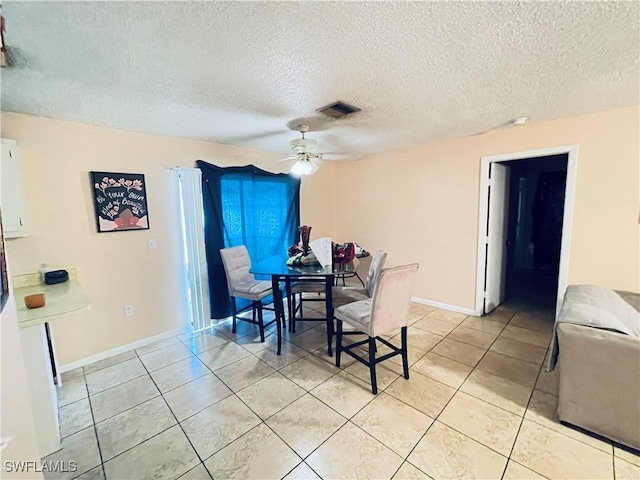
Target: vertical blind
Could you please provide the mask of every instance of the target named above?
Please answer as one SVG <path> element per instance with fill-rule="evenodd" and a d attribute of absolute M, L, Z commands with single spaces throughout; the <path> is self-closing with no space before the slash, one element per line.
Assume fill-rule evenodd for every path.
<path fill-rule="evenodd" d="M 182 235 L 181 249 L 183 268 L 183 280 L 185 296 L 185 308 L 195 331 L 209 326 L 211 317 L 210 312 L 204 238 L 204 223 L 202 203 L 201 176 L 201 170 L 194 168 L 173 167 L 174 182 L 178 196 L 179 213 Z"/>

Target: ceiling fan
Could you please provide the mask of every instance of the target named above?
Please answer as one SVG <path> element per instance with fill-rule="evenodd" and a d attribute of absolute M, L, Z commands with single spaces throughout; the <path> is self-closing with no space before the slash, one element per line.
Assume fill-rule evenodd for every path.
<path fill-rule="evenodd" d="M 301 138 L 297 139 L 291 140 L 290 147 L 294 153 L 282 160 L 296 160 L 295 164 L 291 167 L 291 173 L 298 175 L 310 175 L 316 172 L 319 168 L 317 162 L 321 160 L 323 154 L 314 152 L 317 145 L 317 140 L 304 137 L 309 130 L 309 126 L 304 124 L 299 124 L 294 129 L 301 133 Z"/>

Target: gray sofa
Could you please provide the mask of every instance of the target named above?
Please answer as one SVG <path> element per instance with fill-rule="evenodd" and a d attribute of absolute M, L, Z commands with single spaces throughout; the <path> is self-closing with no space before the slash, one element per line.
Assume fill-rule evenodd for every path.
<path fill-rule="evenodd" d="M 638 295 L 626 293 L 621 295 L 606 287 L 594 285 L 570 285 L 566 291 L 561 309 L 556 320 L 547 370 L 552 371 L 558 363 L 560 380 L 558 416 L 561 421 L 577 426 L 638 450 L 640 450 L 640 313 L 631 304 L 637 303 Z"/>

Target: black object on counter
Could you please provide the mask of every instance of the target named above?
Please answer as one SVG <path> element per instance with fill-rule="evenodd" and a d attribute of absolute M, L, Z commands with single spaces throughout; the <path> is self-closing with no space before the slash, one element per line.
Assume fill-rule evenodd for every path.
<path fill-rule="evenodd" d="M 69 278 L 69 273 L 65 270 L 57 270 L 53 271 L 47 272 L 45 274 L 44 280 L 47 285 L 51 285 L 66 282 Z"/>

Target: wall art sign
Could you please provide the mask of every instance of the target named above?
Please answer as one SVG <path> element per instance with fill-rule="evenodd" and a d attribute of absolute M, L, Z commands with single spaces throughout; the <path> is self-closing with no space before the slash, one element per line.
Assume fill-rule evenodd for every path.
<path fill-rule="evenodd" d="M 90 171 L 97 224 L 98 233 L 116 231 L 149 229 L 149 224 L 146 195 L 144 174 L 124 173 L 93 172 Z"/>

